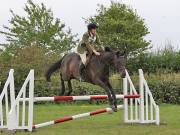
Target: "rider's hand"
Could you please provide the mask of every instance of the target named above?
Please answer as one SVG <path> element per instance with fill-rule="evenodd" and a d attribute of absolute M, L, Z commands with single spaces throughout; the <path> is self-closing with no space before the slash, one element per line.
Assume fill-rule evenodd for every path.
<path fill-rule="evenodd" d="M 95 52 L 94 51 L 95 55 L 100 56 L 100 53 L 96 51 Z"/>

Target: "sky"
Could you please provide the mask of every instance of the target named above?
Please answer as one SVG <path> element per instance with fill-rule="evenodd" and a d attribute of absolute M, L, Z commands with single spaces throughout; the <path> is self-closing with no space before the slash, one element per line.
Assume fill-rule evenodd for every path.
<path fill-rule="evenodd" d="M 132 7 L 141 17 L 145 19 L 145 22 L 148 28 L 149 28 L 150 34 L 145 37 L 146 39 L 151 40 L 154 49 L 158 48 L 162 48 L 166 43 L 171 42 L 175 48 L 180 49 L 180 0 L 114 0 L 119 1 L 124 3 Z M 52 9 L 54 16 L 58 18 L 68 26 L 72 29 L 73 34 L 78 34 L 80 39 L 82 35 L 86 30 L 86 26 L 83 19 L 96 14 L 97 4 L 102 4 L 106 6 L 110 6 L 110 0 L 32 0 L 36 3 L 40 3 L 43 2 L 47 7 Z M 12 9 L 16 14 L 24 16 L 25 14 L 23 8 L 27 0 L 5 0 L 1 1 L 0 8 L 0 30 L 3 30 L 3 25 L 8 25 L 8 21 L 11 17 L 9 10 Z M 4 43 L 6 38 L 0 35 L 0 43 Z"/>

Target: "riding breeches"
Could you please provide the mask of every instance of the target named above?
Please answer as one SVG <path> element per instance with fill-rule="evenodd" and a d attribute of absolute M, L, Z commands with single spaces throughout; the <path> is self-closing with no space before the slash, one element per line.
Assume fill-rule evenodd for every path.
<path fill-rule="evenodd" d="M 87 58 L 86 54 L 87 56 L 87 51 L 85 51 L 85 52 L 81 54 L 80 52 L 79 55 L 81 58 L 83 64 L 85 65 L 86 63 Z"/>

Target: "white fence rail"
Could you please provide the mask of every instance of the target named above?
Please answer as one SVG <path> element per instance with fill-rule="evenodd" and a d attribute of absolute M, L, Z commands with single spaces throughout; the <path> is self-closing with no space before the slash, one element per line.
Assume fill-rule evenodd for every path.
<path fill-rule="evenodd" d="M 29 131 L 33 131 L 33 105 L 36 100 L 39 101 L 54 101 L 55 99 L 54 97 L 34 97 L 34 70 L 31 70 L 28 75 L 24 83 L 17 96 L 16 98 L 15 96 L 14 77 L 13 75 L 14 71 L 12 68 L 9 73 L 9 75 L 0 96 L 0 129 L 6 129 L 10 130 L 25 129 Z M 151 92 L 144 77 L 143 72 L 140 68 L 139 73 L 139 91 L 136 90 L 130 77 L 127 71 L 126 72 L 126 76 L 123 80 L 123 95 L 119 95 L 119 99 L 120 97 L 124 102 L 123 109 L 124 107 L 124 122 L 127 123 L 156 123 L 158 126 L 160 122 L 159 112 L 159 108 L 156 104 L 154 100 Z M 103 95 L 91 95 L 89 96 L 83 96 L 85 97 L 80 96 L 71 96 L 72 100 L 77 98 L 78 97 L 78 100 L 82 99 L 87 100 L 95 98 L 97 98 L 96 96 L 100 97 L 102 99 L 100 96 L 105 96 Z M 62 97 L 56 96 L 56 100 L 61 100 Z M 125 95 L 131 95 L 131 98 L 125 98 Z M 132 97 L 132 95 L 140 95 L 140 99 L 139 97 Z M 103 99 L 108 99 L 105 97 L 103 97 Z"/>

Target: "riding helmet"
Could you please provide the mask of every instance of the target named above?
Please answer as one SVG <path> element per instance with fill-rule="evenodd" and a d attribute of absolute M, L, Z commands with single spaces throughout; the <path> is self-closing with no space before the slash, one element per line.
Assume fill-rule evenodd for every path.
<path fill-rule="evenodd" d="M 87 28 L 89 29 L 87 30 L 96 29 L 99 27 L 94 23 L 90 23 L 91 24 L 88 24 Z"/>

